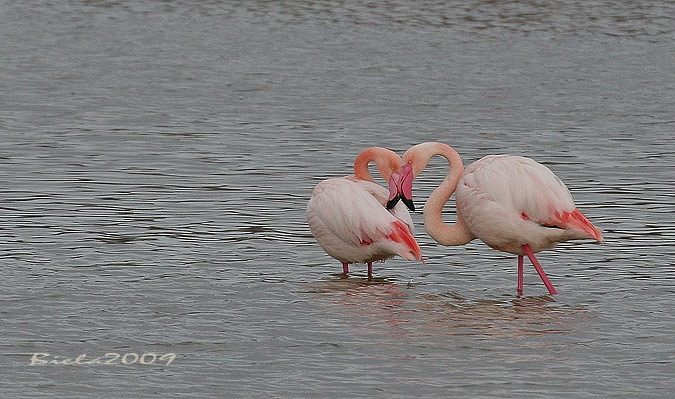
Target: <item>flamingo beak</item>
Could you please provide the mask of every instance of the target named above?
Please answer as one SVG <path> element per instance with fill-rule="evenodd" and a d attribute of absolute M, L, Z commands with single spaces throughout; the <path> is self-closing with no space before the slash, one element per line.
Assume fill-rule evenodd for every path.
<path fill-rule="evenodd" d="M 400 174 L 397 172 L 392 172 L 391 176 L 389 180 L 389 196 L 388 201 L 386 205 L 386 210 L 391 210 L 398 202 L 401 199 L 398 188 L 398 183 L 400 180 Z"/>
<path fill-rule="evenodd" d="M 412 200 L 412 183 L 414 176 L 411 164 L 405 164 L 399 173 L 393 172 L 389 181 L 389 199 L 386 206 L 389 211 L 391 209 L 397 204 L 399 200 L 403 202 L 409 210 L 414 212 L 415 210 L 414 204 Z"/>
<path fill-rule="evenodd" d="M 400 190 L 401 199 L 410 211 L 415 211 L 415 207 L 412 198 L 412 185 L 414 177 L 412 166 L 409 162 L 401 168 L 400 177 Z"/>

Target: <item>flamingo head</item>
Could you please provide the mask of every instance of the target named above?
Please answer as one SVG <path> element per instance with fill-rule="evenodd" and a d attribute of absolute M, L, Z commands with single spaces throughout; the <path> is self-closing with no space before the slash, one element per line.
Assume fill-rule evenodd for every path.
<path fill-rule="evenodd" d="M 412 200 L 412 183 L 414 176 L 412 166 L 409 162 L 400 168 L 400 172 L 393 172 L 389 180 L 389 198 L 386 206 L 390 211 L 398 202 L 400 199 L 407 207 L 407 208 L 414 212 L 415 210 L 414 204 Z"/>

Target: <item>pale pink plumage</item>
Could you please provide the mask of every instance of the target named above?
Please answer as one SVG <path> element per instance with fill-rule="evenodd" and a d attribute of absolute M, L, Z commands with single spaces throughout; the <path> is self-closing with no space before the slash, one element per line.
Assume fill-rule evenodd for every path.
<path fill-rule="evenodd" d="M 590 238 L 601 240 L 600 232 L 578 211 L 566 186 L 545 166 L 525 157 L 502 155 L 489 155 L 475 162 L 467 167 L 460 178 L 455 192 L 457 209 L 468 227 L 471 234 L 493 248 L 506 252 L 523 255 L 522 245 L 528 244 L 534 253 L 554 247 L 556 243 L 569 240 Z"/>
<path fill-rule="evenodd" d="M 414 238 L 412 218 L 403 204 L 399 204 L 390 213 L 385 207 L 389 194 L 388 190 L 374 183 L 371 176 L 365 172 L 369 161 L 374 160 L 383 177 L 388 180 L 394 168 L 399 169 L 400 157 L 391 151 L 378 147 L 374 147 L 361 153 L 355 162 L 355 170 L 357 175 L 324 180 L 315 187 L 307 206 L 307 220 L 313 235 L 326 253 L 343 263 L 343 272 L 347 272 L 349 263 L 368 263 L 370 278 L 372 274 L 372 262 L 387 259 L 397 255 L 409 260 L 421 260 L 420 248 Z"/>
<path fill-rule="evenodd" d="M 495 249 L 519 255 L 518 292 L 522 293 L 522 255 L 528 255 L 551 294 L 557 293 L 533 254 L 552 247 L 558 242 L 588 238 L 602 241 L 601 233 L 576 207 L 566 186 L 546 167 L 528 158 L 505 155 L 489 155 L 464 168 L 461 159 L 454 149 L 442 143 L 422 143 L 411 148 L 403 155 L 402 163 L 411 165 L 415 177 L 425 168 L 430 158 L 436 155 L 444 156 L 450 163 L 450 171 L 441 185 L 432 193 L 424 207 L 424 220 L 427 231 L 435 240 L 444 245 L 463 245 L 476 237 Z M 454 192 L 456 196 L 457 221 L 453 226 L 443 223 L 441 216 L 443 206 Z M 411 192 L 400 194 L 410 199 Z"/>

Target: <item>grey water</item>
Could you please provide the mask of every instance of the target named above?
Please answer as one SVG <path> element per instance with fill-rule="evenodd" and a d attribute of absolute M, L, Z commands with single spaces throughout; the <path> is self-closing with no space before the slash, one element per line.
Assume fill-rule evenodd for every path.
<path fill-rule="evenodd" d="M 451 397 L 550 398 L 668 398 L 675 389 L 675 169 L 675 7 L 672 2 L 532 1 L 409 2 L 405 1 L 54 1 L 2 1 L 0 19 L 0 398 L 178 397 L 183 398 L 434 398 Z M 532 268 L 525 268 L 525 296 L 516 296 L 516 259 L 476 241 L 461 247 L 442 247 L 425 235 L 420 211 L 413 215 L 425 264 L 395 258 L 375 265 L 373 281 L 366 280 L 365 265 L 353 265 L 350 277 L 341 276 L 341 265 L 322 251 L 306 226 L 305 207 L 314 186 L 322 179 L 350 174 L 354 157 L 367 146 L 384 146 L 400 153 L 423 141 L 442 141 L 456 148 L 467 164 L 487 154 L 506 153 L 531 157 L 551 168 L 568 186 L 579 208 L 604 231 L 605 243 L 569 242 L 538 255 L 559 294 L 550 296 Z M 414 184 L 418 209 L 448 169 L 440 158 Z M 444 217 L 452 221 L 455 208 L 450 200 Z"/>

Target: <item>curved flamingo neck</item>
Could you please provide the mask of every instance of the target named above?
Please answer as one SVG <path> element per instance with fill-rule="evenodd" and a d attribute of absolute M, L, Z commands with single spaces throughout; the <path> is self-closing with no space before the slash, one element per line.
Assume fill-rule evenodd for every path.
<path fill-rule="evenodd" d="M 392 172 L 400 169 L 401 159 L 397 154 L 392 151 L 382 147 L 371 147 L 361 152 L 355 159 L 354 166 L 355 176 L 360 179 L 376 183 L 368 168 L 369 162 L 374 162 L 380 174 L 385 181 L 389 181 Z"/>
<path fill-rule="evenodd" d="M 432 142 L 419 144 L 406 151 L 402 161 L 412 163 L 414 176 L 417 176 L 425 168 L 432 157 L 439 155 L 447 159 L 450 165 L 449 172 L 443 181 L 432 193 L 426 202 L 423 211 L 425 228 L 429 235 L 440 244 L 448 246 L 453 245 L 464 245 L 474 238 L 458 213 L 456 224 L 447 224 L 442 219 L 442 210 L 444 206 L 455 191 L 459 180 L 464 170 L 462 161 L 458 153 L 451 147 L 441 143 Z"/>

